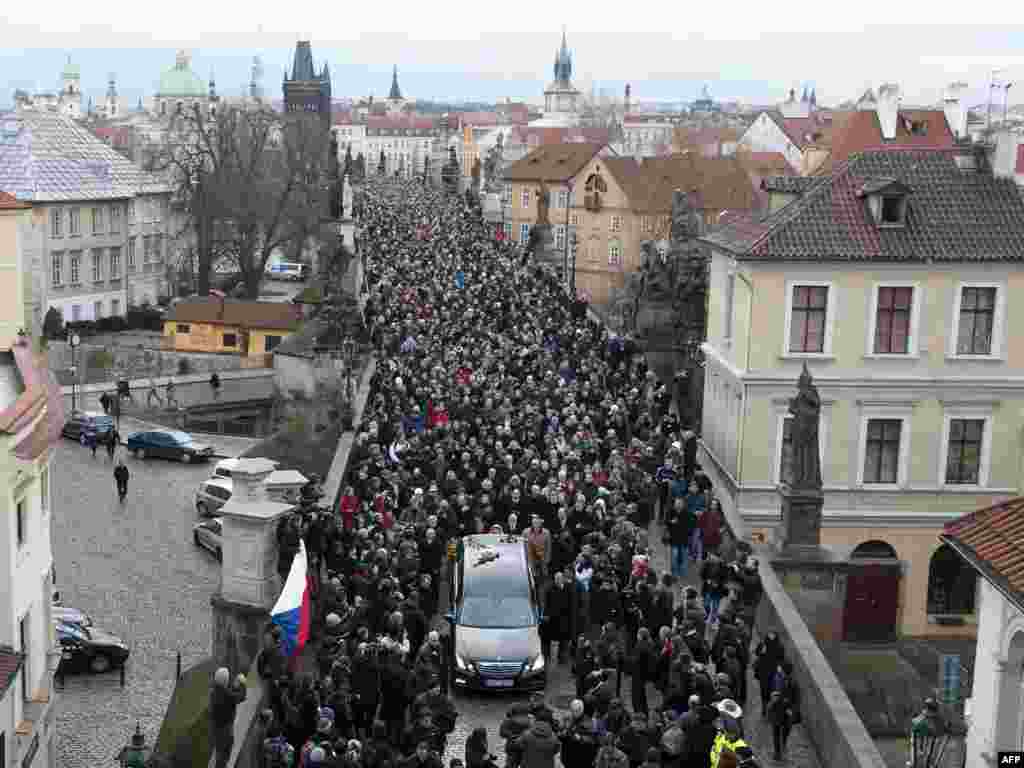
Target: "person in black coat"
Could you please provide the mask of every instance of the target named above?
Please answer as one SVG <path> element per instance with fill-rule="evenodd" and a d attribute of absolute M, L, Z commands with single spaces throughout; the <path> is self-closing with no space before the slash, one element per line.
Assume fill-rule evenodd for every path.
<path fill-rule="evenodd" d="M 631 678 L 631 704 L 634 713 L 646 715 L 648 710 L 647 693 L 646 689 L 648 681 L 652 678 L 657 662 L 654 644 L 650 633 L 646 627 L 641 627 L 636 633 L 636 642 L 630 655 L 628 667 Z"/>
<path fill-rule="evenodd" d="M 547 595 L 545 615 L 545 658 L 550 657 L 550 647 L 553 642 L 558 642 L 558 661 L 563 664 L 568 657 L 569 645 L 575 633 L 575 588 L 566 581 L 565 574 L 558 570 L 554 576 L 554 582 Z"/>

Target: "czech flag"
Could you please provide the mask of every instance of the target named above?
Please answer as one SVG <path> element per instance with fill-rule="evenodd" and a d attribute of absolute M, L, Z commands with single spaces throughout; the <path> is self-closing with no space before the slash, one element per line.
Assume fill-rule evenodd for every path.
<path fill-rule="evenodd" d="M 300 539 L 299 552 L 295 555 L 288 576 L 281 593 L 271 612 L 272 623 L 280 627 L 283 633 L 282 642 L 282 649 L 288 657 L 296 657 L 306 644 L 310 635 L 311 607 L 311 594 L 307 563 L 307 556 L 304 544 Z"/>

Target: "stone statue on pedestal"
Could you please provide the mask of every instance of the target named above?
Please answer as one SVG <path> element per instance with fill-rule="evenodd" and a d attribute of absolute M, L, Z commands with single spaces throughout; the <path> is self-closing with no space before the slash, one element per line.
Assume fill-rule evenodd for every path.
<path fill-rule="evenodd" d="M 788 479 L 789 486 L 797 490 L 820 490 L 822 486 L 819 439 L 819 426 L 821 406 L 820 396 L 805 362 L 799 378 L 797 395 L 789 400 L 789 413 L 793 415 L 792 434 L 793 458 L 792 477 Z"/>
<path fill-rule="evenodd" d="M 349 175 L 345 174 L 343 179 L 342 188 L 343 210 L 342 218 L 346 220 L 351 220 L 353 215 L 353 191 L 350 182 Z"/>

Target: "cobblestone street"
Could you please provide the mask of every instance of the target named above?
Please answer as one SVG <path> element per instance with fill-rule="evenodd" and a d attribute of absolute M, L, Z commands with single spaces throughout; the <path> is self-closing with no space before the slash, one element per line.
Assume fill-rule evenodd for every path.
<path fill-rule="evenodd" d="M 211 472 L 211 465 L 186 466 L 171 462 L 126 460 L 131 474 L 128 498 L 123 506 L 117 503 L 111 465 L 101 450 L 94 460 L 89 451 L 66 439 L 55 448 L 52 484 L 54 499 L 53 541 L 56 583 L 65 605 L 87 611 L 99 627 L 122 637 L 131 648 L 124 689 L 119 686 L 119 673 L 68 675 L 58 709 L 58 764 L 63 768 L 90 768 L 114 764 L 114 755 L 126 743 L 138 719 L 150 745 L 154 742 L 174 685 L 176 654 L 180 650 L 184 669 L 209 655 L 211 639 L 209 598 L 218 585 L 219 567 L 210 555 L 193 545 L 191 527 L 197 519 L 191 497 L 196 487 Z"/>

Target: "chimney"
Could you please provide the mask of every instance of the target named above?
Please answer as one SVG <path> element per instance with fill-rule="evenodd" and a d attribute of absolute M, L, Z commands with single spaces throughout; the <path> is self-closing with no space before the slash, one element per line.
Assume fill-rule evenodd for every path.
<path fill-rule="evenodd" d="M 896 138 L 900 95 L 900 90 L 898 85 L 891 83 L 882 85 L 879 89 L 878 93 L 876 110 L 882 133 L 883 140 L 892 140 Z"/>
<path fill-rule="evenodd" d="M 967 84 L 963 82 L 954 82 L 948 86 L 943 98 L 943 110 L 950 129 L 957 140 L 965 139 L 967 135 L 967 110 L 964 106 L 962 99 L 962 92 L 967 89 Z"/>

